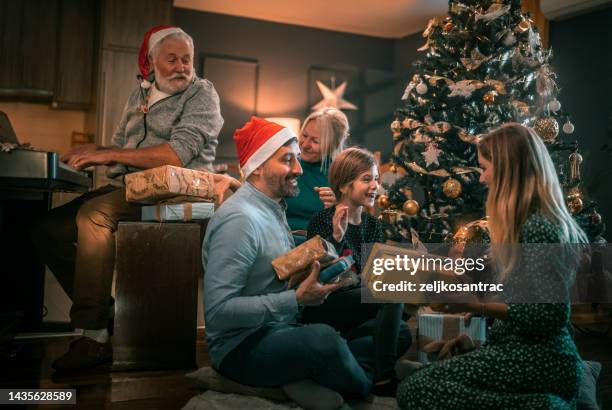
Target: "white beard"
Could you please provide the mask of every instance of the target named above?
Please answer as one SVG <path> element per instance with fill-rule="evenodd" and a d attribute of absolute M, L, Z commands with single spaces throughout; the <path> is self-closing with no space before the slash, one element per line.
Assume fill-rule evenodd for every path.
<path fill-rule="evenodd" d="M 193 77 L 193 69 L 190 76 L 185 76 L 186 80 L 172 85 L 171 78 L 179 76 L 175 74 L 168 78 L 163 76 L 154 68 L 155 76 L 155 80 L 157 88 L 164 93 L 172 95 L 183 91 L 189 86 Z"/>

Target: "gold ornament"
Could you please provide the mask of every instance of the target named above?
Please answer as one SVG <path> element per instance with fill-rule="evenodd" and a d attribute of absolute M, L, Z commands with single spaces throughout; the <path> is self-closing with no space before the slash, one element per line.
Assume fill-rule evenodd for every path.
<path fill-rule="evenodd" d="M 461 183 L 457 180 L 453 178 L 450 178 L 444 182 L 442 187 L 443 189 L 443 193 L 449 198 L 454 199 L 460 196 L 462 189 Z"/>
<path fill-rule="evenodd" d="M 468 245 L 472 244 L 485 243 L 489 241 L 489 228 L 488 217 L 487 217 L 467 223 L 459 228 L 453 237 L 453 244 L 461 244 Z"/>
<path fill-rule="evenodd" d="M 447 22 L 449 23 L 444 24 L 443 29 L 443 31 L 447 33 L 451 31 L 454 27 L 454 24 L 451 22 Z"/>
<path fill-rule="evenodd" d="M 416 201 L 412 199 L 409 199 L 404 202 L 402 209 L 403 211 L 404 212 L 410 216 L 416 216 L 420 209 L 420 206 L 417 201 Z"/>
<path fill-rule="evenodd" d="M 387 195 L 380 195 L 378 199 L 377 198 L 377 203 L 379 207 L 385 209 L 389 207 L 390 203 L 389 199 Z"/>
<path fill-rule="evenodd" d="M 379 218 L 383 221 L 388 224 L 396 224 L 398 219 L 398 211 L 394 210 L 383 210 L 380 215 Z"/>
<path fill-rule="evenodd" d="M 391 123 L 390 128 L 392 132 L 393 137 L 399 137 L 401 134 L 401 122 L 396 119 Z"/>
<path fill-rule="evenodd" d="M 402 121 L 401 126 L 404 128 L 410 128 L 411 122 L 412 121 L 408 118 L 406 118 Z"/>
<path fill-rule="evenodd" d="M 389 169 L 392 173 L 397 173 L 397 166 L 394 164 L 392 164 Z"/>
<path fill-rule="evenodd" d="M 559 132 L 559 125 L 555 118 L 551 117 L 543 117 L 535 121 L 534 129 L 539 136 L 546 142 L 551 143 L 555 140 Z"/>
<path fill-rule="evenodd" d="M 488 105 L 492 104 L 495 100 L 496 93 L 492 91 L 488 91 L 490 92 L 486 92 L 483 96 L 483 99 L 484 103 Z"/>
<path fill-rule="evenodd" d="M 528 104 L 522 101 L 518 100 L 512 100 L 511 102 L 515 109 L 524 114 L 526 114 L 529 112 L 529 108 Z"/>
<path fill-rule="evenodd" d="M 580 171 L 580 165 L 583 161 L 583 157 L 578 153 L 574 152 L 569 155 L 570 169 L 570 180 L 573 181 L 579 180 L 581 178 Z"/>
<path fill-rule="evenodd" d="M 526 19 L 522 19 L 522 20 L 517 26 L 517 30 L 521 32 L 524 32 L 530 29 L 530 24 L 528 20 Z"/>
<path fill-rule="evenodd" d="M 576 214 L 582 211 L 583 207 L 582 194 L 578 191 L 572 191 L 567 197 L 567 205 L 570 210 L 572 214 Z"/>

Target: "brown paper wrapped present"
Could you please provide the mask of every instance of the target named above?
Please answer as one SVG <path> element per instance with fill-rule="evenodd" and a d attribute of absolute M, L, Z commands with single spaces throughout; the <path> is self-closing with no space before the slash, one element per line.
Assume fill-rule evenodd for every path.
<path fill-rule="evenodd" d="M 285 280 L 295 275 L 301 275 L 308 272 L 313 261 L 319 261 L 322 267 L 327 266 L 338 258 L 336 250 L 329 242 L 317 235 L 306 241 L 287 253 L 276 258 L 272 261 L 272 265 L 280 280 Z"/>
<path fill-rule="evenodd" d="M 127 202 L 135 202 L 149 204 L 153 204 L 165 199 L 177 196 L 185 196 L 196 197 L 203 201 L 214 201 L 215 197 L 215 185 L 213 174 L 206 171 L 201 171 L 167 165 L 125 175 L 126 195 Z"/>

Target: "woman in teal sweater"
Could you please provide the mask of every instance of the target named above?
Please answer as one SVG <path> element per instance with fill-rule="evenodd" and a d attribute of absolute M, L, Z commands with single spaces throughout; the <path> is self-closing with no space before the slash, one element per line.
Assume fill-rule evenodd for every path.
<path fill-rule="evenodd" d="M 564 409 L 575 408 L 582 371 L 582 364 L 572 337 L 569 320 L 570 308 L 567 298 L 567 289 L 577 269 L 577 250 L 587 241 L 586 236 L 569 214 L 553 163 L 544 144 L 532 129 L 516 124 L 508 124 L 484 137 L 478 144 L 479 161 L 482 169 L 481 180 L 489 188 L 486 209 L 489 217 L 493 259 L 504 285 L 504 300 L 494 303 L 468 303 L 431 306 L 441 312 L 467 312 L 496 318 L 488 341 L 481 349 L 424 367 L 407 377 L 399 386 L 397 396 L 399 405 L 405 409 Z M 516 302 L 556 302 L 552 303 L 520 303 Z M 509 245 L 502 252 L 500 245 Z"/>
<path fill-rule="evenodd" d="M 311 113 L 304 121 L 298 140 L 301 152 L 301 158 L 300 162 L 303 170 L 303 175 L 298 178 L 299 196 L 286 199 L 287 207 L 286 213 L 288 222 L 292 230 L 306 230 L 311 217 L 318 212 L 335 204 L 336 200 L 335 196 L 329 185 L 327 173 L 329 166 L 337 154 L 343 150 L 349 133 L 349 126 L 347 117 L 343 112 L 335 108 L 327 107 Z"/>

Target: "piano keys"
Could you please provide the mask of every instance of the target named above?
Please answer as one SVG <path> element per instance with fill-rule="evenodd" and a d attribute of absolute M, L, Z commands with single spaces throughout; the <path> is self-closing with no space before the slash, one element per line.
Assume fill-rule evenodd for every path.
<path fill-rule="evenodd" d="M 88 173 L 74 169 L 59 160 L 59 154 L 53 152 L 17 149 L 7 152 L 0 152 L 0 190 L 31 190 L 50 191 L 87 192 L 92 186 L 92 179 Z"/>

